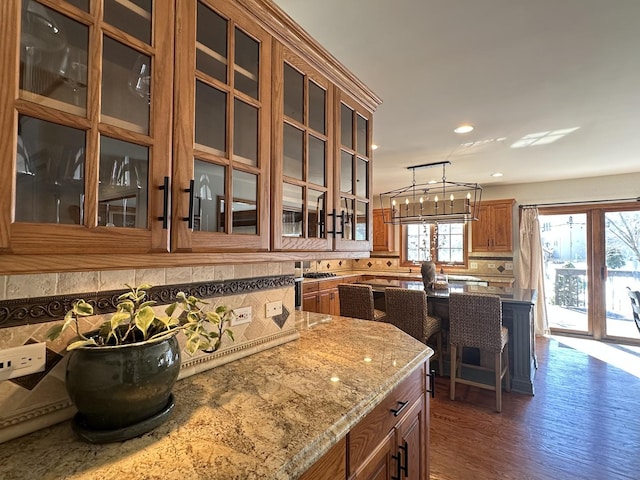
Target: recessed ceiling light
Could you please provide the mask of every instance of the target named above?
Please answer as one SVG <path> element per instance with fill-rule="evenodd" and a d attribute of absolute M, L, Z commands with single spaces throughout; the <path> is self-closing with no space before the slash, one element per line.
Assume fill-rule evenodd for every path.
<path fill-rule="evenodd" d="M 468 133 L 474 130 L 474 127 L 471 125 L 467 124 L 463 124 L 454 129 L 454 132 L 457 133 L 461 134 Z"/>
<path fill-rule="evenodd" d="M 372 150 L 377 150 L 379 148 L 377 144 L 372 144 L 371 147 Z"/>
<path fill-rule="evenodd" d="M 503 176 L 503 173 L 499 172 L 496 172 L 491 174 L 492 177 L 499 177 Z"/>

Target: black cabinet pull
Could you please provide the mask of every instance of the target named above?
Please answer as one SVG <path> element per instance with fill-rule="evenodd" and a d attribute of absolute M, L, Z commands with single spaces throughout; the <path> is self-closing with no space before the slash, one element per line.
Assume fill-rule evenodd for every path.
<path fill-rule="evenodd" d="M 162 221 L 162 228 L 167 230 L 168 226 L 168 217 L 169 217 L 168 213 L 169 193 L 169 177 L 165 175 L 163 183 L 164 184 L 159 186 L 159 190 L 163 190 L 163 212 L 162 216 L 158 217 L 158 221 Z"/>
<path fill-rule="evenodd" d="M 428 374 L 429 380 L 429 389 L 426 391 L 430 393 L 432 398 L 435 398 L 435 379 L 436 373 L 435 369 L 431 369 L 429 375 Z"/>
<path fill-rule="evenodd" d="M 337 235 L 341 235 L 341 238 L 344 238 L 344 214 L 345 216 L 344 210 L 339 216 L 336 212 L 336 209 L 333 209 L 332 213 L 327 214 L 327 216 L 333 217 L 333 231 L 327 231 L 327 234 L 331 234 L 335 239 Z M 341 221 L 342 230 L 340 231 L 337 230 L 337 222 L 339 218 Z"/>
<path fill-rule="evenodd" d="M 404 444 L 399 447 L 400 449 L 400 471 L 403 472 L 405 477 L 409 477 L 408 454 L 408 444 L 405 440 Z M 402 466 L 402 452 L 404 452 L 404 460 L 405 458 L 404 466 Z"/>
<path fill-rule="evenodd" d="M 191 179 L 189 188 L 184 190 L 185 193 L 189 193 L 189 212 L 187 217 L 183 217 L 182 221 L 188 221 L 188 228 L 193 229 L 194 221 L 194 214 L 193 210 L 194 204 L 194 195 L 195 191 L 194 184 L 194 179 Z"/>
<path fill-rule="evenodd" d="M 409 402 L 405 401 L 406 402 L 400 401 L 396 402 L 400 405 L 400 407 L 396 409 L 390 409 L 390 410 L 393 414 L 395 417 L 399 416 L 402 411 L 406 408 Z"/>
<path fill-rule="evenodd" d="M 401 480 L 401 456 L 400 452 L 396 455 L 392 455 L 391 458 L 395 460 L 396 460 L 396 475 L 391 477 L 391 480 Z"/>

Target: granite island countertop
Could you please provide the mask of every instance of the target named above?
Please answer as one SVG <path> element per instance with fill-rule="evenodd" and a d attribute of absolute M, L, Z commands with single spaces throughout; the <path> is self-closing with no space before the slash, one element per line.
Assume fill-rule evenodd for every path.
<path fill-rule="evenodd" d="M 27 478 L 97 480 L 133 478 L 166 480 L 199 479 L 249 480 L 254 479 L 296 479 L 337 442 L 403 380 L 433 354 L 432 350 L 389 324 L 302 312 L 295 312 L 301 335 L 299 339 L 192 376 L 179 381 L 174 388 L 175 407 L 168 421 L 141 437 L 118 443 L 94 445 L 77 440 L 68 421 L 7 442 L 0 445 L 0 479 L 10 480 Z"/>

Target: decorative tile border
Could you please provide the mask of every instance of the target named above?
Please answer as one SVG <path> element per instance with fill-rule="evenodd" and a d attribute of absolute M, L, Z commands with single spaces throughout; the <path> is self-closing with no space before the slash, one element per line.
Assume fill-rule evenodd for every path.
<path fill-rule="evenodd" d="M 114 312 L 118 297 L 126 290 L 112 290 L 108 291 L 8 300 L 0 301 L 0 329 L 5 328 L 43 323 L 61 319 L 70 308 L 75 300 L 82 298 L 93 305 L 95 314 L 102 314 Z M 149 292 L 150 299 L 155 301 L 160 305 L 172 303 L 176 298 L 176 294 L 180 291 L 201 298 L 210 298 L 294 286 L 294 275 L 289 275 L 274 276 L 223 281 L 211 281 L 169 285 L 153 287 Z"/>

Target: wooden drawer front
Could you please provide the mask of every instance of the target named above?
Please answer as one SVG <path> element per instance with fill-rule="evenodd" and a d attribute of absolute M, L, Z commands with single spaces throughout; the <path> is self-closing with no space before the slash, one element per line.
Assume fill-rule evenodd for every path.
<path fill-rule="evenodd" d="M 349 474 L 355 472 L 362 463 L 391 430 L 402 420 L 413 404 L 423 391 L 424 387 L 424 368 L 419 368 L 392 391 L 380 404 L 352 429 L 349 435 Z M 402 409 L 397 416 L 391 411 Z M 408 402 L 403 408 L 400 402 Z"/>
<path fill-rule="evenodd" d="M 315 281 L 316 282 L 311 282 L 303 281 L 302 284 L 303 294 L 310 292 L 317 292 L 319 289 L 319 282 Z"/>

